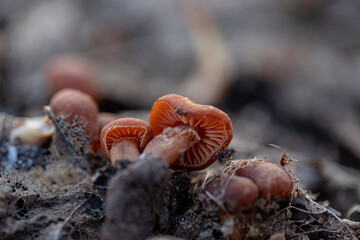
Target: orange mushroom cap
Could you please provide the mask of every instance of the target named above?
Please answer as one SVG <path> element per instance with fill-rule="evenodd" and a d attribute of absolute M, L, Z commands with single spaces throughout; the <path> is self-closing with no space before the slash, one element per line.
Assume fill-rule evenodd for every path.
<path fill-rule="evenodd" d="M 150 115 L 150 124 L 152 127 L 155 135 L 162 133 L 164 129 L 169 127 L 184 126 L 190 127 L 195 130 L 201 139 L 186 151 L 184 153 L 182 159 L 174 162 L 171 166 L 173 168 L 185 168 L 193 170 L 201 170 L 212 164 L 215 160 L 214 155 L 219 151 L 227 147 L 232 139 L 233 131 L 231 121 L 227 114 L 215 107 L 207 105 L 203 105 L 197 104 L 182 96 L 175 94 L 169 94 L 160 98 L 154 103 Z"/>
<path fill-rule="evenodd" d="M 137 142 L 141 153 L 149 141 L 153 138 L 153 132 L 151 126 L 146 122 L 142 120 L 133 118 L 122 118 L 112 121 L 103 127 L 100 134 L 100 139 L 101 149 L 104 155 L 108 161 L 111 161 L 110 151 L 113 144 L 121 141 L 128 140 Z"/>

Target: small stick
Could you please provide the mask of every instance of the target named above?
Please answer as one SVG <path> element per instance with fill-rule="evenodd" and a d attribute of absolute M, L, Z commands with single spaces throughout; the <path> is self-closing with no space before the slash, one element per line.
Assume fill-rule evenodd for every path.
<path fill-rule="evenodd" d="M 283 152 L 283 155 L 279 162 L 279 164 L 283 166 L 287 165 L 292 161 L 297 161 L 297 160 L 292 158 L 288 156 L 287 155 L 285 150 L 279 146 L 278 146 L 274 144 L 269 144 L 269 146 L 276 148 Z"/>
<path fill-rule="evenodd" d="M 76 158 L 78 158 L 78 156 L 72 145 L 71 145 L 66 137 L 62 132 L 60 127 L 57 122 L 56 118 L 52 112 L 51 108 L 49 106 L 45 106 L 44 109 L 44 111 L 53 123 L 57 131 L 56 132 L 62 136 L 62 137 L 65 141 L 67 147 L 71 152 L 74 156 Z"/>
<path fill-rule="evenodd" d="M 323 211 L 335 218 L 336 220 L 340 222 L 343 227 L 349 234 L 351 238 L 351 239 L 358 240 L 358 239 L 352 232 L 350 228 L 346 223 L 346 221 L 345 221 L 340 218 L 334 213 L 326 208 L 320 204 L 316 202 L 310 198 L 306 195 L 305 196 L 306 200 L 307 200 L 311 203 L 315 205 Z"/>

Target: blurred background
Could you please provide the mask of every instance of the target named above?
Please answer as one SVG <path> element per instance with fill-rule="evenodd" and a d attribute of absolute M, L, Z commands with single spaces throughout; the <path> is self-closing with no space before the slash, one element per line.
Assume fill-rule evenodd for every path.
<path fill-rule="evenodd" d="M 353 0 L 297 0 L 293 1 L 277 0 L 200 0 L 169 1 L 161 0 L 0 0 L 0 111 L 19 116 L 34 116 L 43 114 L 43 109 L 54 92 L 65 87 L 74 87 L 89 93 L 98 101 L 101 111 L 119 113 L 126 110 L 149 110 L 156 98 L 169 93 L 181 94 L 198 103 L 215 105 L 229 114 L 232 119 L 235 134 L 232 146 L 241 151 L 238 157 L 268 156 L 271 161 L 277 162 L 283 153 L 277 149 L 268 147 L 270 143 L 280 146 L 292 157 L 299 160 L 294 163 L 302 185 L 319 195 L 319 200 L 329 200 L 332 205 L 344 214 L 352 207 L 359 203 L 360 195 L 360 119 L 360 2 Z"/>

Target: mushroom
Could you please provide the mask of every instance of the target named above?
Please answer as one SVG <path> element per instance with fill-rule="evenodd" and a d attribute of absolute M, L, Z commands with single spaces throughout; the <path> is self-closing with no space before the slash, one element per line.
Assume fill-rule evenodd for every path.
<path fill-rule="evenodd" d="M 99 90 L 98 81 L 98 77 L 96 72 L 94 68 L 87 58 L 83 56 L 74 54 L 65 54 L 56 57 L 49 62 L 45 68 L 45 75 L 46 80 L 52 91 L 56 92 L 60 90 L 68 88 L 75 89 L 79 90 L 88 94 L 96 100 L 101 100 L 101 94 Z"/>
<path fill-rule="evenodd" d="M 232 139 L 233 133 L 231 121 L 227 114 L 213 106 L 197 104 L 182 96 L 174 94 L 169 94 L 158 99 L 153 106 L 150 115 L 150 124 L 153 129 L 155 137 L 145 148 L 144 154 L 152 154 L 161 158 L 167 162 L 171 168 L 185 168 L 191 170 L 201 170 L 212 164 L 215 160 L 214 156 L 217 152 L 226 148 Z"/>
<path fill-rule="evenodd" d="M 98 107 L 96 103 L 93 98 L 89 95 L 85 93 L 78 90 L 72 89 L 63 89 L 54 94 L 49 104 L 51 109 L 53 113 L 57 118 L 61 118 L 64 122 L 68 123 L 72 127 L 77 127 L 81 128 L 84 132 L 89 143 L 94 143 L 98 140 L 99 134 L 99 128 L 97 116 L 98 116 Z"/>
<path fill-rule="evenodd" d="M 139 157 L 140 154 L 144 149 L 146 145 L 153 137 L 153 132 L 151 126 L 146 122 L 142 120 L 133 118 L 123 118 L 112 121 L 103 127 L 100 134 L 100 141 L 101 149 L 103 153 L 107 160 L 113 164 L 120 160 L 125 159 L 130 160 L 134 160 Z"/>

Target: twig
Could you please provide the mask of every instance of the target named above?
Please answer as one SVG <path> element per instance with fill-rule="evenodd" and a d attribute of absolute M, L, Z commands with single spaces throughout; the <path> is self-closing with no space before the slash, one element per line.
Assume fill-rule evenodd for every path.
<path fill-rule="evenodd" d="M 65 224 L 71 219 L 72 215 L 86 203 L 90 198 L 88 198 L 86 199 L 73 210 L 65 220 L 64 222 L 60 223 L 60 227 L 56 229 L 54 236 L 54 240 L 59 240 L 61 236 L 61 233 Z"/>
<path fill-rule="evenodd" d="M 336 234 L 340 233 L 337 231 L 332 231 L 328 229 L 317 228 L 317 229 L 307 231 L 303 231 L 300 233 L 296 233 L 291 235 L 291 238 L 293 238 L 297 236 L 307 235 L 311 233 L 315 233 L 323 231 L 326 231 L 330 233 Z M 356 237 L 355 239 L 357 239 Z"/>
<path fill-rule="evenodd" d="M 283 152 L 283 155 L 280 161 L 279 160 L 279 164 L 283 166 L 287 165 L 292 161 L 297 161 L 296 159 L 289 157 L 284 149 L 277 145 L 273 144 L 269 144 L 269 146 L 276 148 Z"/>
<path fill-rule="evenodd" d="M 313 215 L 323 214 L 327 214 L 333 217 L 337 221 L 338 221 L 345 231 L 348 231 L 350 239 L 359 240 L 353 233 L 349 227 L 356 228 L 360 228 L 360 223 L 354 222 L 346 219 L 342 219 L 333 212 L 320 204 L 311 199 L 307 194 L 301 191 L 301 198 L 295 198 L 298 200 L 303 200 L 301 201 L 296 201 L 295 204 L 299 204 L 308 209 L 302 209 L 292 205 L 293 201 L 292 199 L 289 206 L 277 212 L 276 215 L 278 215 L 285 211 L 290 209 L 294 209 L 301 212 L 309 214 L 310 219 L 305 222 L 305 223 L 300 225 L 300 227 L 315 221 L 321 224 L 323 224 L 322 222 L 313 217 Z M 315 229 L 313 230 L 292 235 L 292 237 L 305 234 L 314 232 L 325 231 L 333 233 L 340 232 L 329 229 Z M 292 223 L 301 223 L 302 219 L 298 221 L 292 221 Z M 305 199 L 307 202 L 306 204 Z"/>
<path fill-rule="evenodd" d="M 311 203 L 315 205 L 319 208 L 325 212 L 330 215 L 338 221 L 340 222 L 343 227 L 349 234 L 351 238 L 351 239 L 358 240 L 358 238 L 354 235 L 349 227 L 344 220 L 340 218 L 334 213 L 326 208 L 320 204 L 314 201 L 307 196 L 305 195 L 306 200 L 307 200 Z"/>
<path fill-rule="evenodd" d="M 347 219 L 343 219 L 343 222 L 347 225 L 353 228 L 359 228 L 360 230 L 360 222 L 355 222 Z"/>
<path fill-rule="evenodd" d="M 8 115 L 2 114 L 1 113 L 0 120 L 1 125 L 0 130 L 0 136 L 2 136 L 2 134 L 4 130 L 3 131 L 4 128 L 6 117 Z"/>

